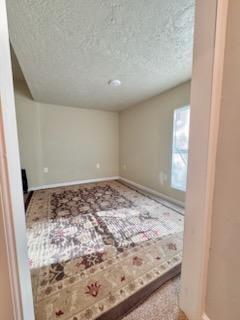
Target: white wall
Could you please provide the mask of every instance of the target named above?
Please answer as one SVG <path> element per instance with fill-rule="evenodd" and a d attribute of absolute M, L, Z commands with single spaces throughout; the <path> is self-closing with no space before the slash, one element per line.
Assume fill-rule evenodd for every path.
<path fill-rule="evenodd" d="M 119 175 L 119 113 L 60 106 L 38 103 L 32 100 L 26 87 L 24 82 L 16 82 L 15 87 L 15 95 L 20 148 L 21 164 L 22 168 L 26 168 L 30 187 L 75 181 L 88 179 L 110 177 Z M 46 166 L 50 172 L 44 174 L 43 170 Z M 100 163 L 100 169 L 96 168 L 96 163 Z"/>

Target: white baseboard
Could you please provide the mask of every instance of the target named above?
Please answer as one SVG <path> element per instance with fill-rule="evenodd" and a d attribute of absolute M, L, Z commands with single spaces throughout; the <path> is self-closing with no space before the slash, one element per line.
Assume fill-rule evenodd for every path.
<path fill-rule="evenodd" d="M 135 182 L 124 178 L 120 176 L 119 179 L 129 184 L 134 186 L 139 189 L 140 189 L 149 193 L 160 197 L 165 200 L 173 203 L 179 206 L 184 207 L 184 202 L 180 201 L 166 195 L 152 189 L 139 184 Z"/>
<path fill-rule="evenodd" d="M 208 316 L 204 313 L 202 316 L 202 320 L 210 320 Z"/>
<path fill-rule="evenodd" d="M 139 184 L 132 181 L 119 176 L 114 176 L 112 177 L 107 177 L 91 179 L 82 180 L 66 182 L 59 183 L 46 185 L 36 186 L 31 187 L 30 186 L 29 191 L 35 191 L 45 189 L 60 187 L 75 185 L 79 185 L 83 184 L 99 182 L 115 180 L 119 179 L 142 190 L 154 195 L 161 197 L 163 199 L 171 202 L 182 207 L 184 207 L 184 203 L 159 192 L 156 191 L 152 189 Z"/>
<path fill-rule="evenodd" d="M 75 185 L 82 184 L 92 183 L 106 181 L 116 180 L 120 178 L 119 176 L 112 176 L 114 177 L 109 177 L 90 179 L 82 180 L 66 182 L 59 183 L 47 185 L 35 186 L 29 188 L 29 191 L 33 191 L 45 189 L 60 187 Z"/>

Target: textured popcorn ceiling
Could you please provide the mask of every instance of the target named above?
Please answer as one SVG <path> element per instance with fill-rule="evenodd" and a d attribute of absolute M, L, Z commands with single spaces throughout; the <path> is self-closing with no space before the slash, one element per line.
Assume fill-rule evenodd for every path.
<path fill-rule="evenodd" d="M 36 1 L 26 0 L 7 0 L 10 34 L 11 42 L 32 95 L 35 100 L 48 103 L 88 108 L 111 110 L 120 110 L 146 99 L 189 79 L 191 74 L 194 13 L 194 0 L 40 0 Z M 123 82 L 121 87 L 113 88 L 107 84 L 110 79 L 119 79 Z"/>

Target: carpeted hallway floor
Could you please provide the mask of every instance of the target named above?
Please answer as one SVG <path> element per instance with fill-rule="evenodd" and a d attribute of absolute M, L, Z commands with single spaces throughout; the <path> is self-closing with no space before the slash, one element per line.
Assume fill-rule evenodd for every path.
<path fill-rule="evenodd" d="M 186 316 L 179 310 L 178 303 L 180 288 L 180 277 L 178 276 L 170 280 L 157 290 L 146 300 L 142 304 L 127 315 L 122 320 L 187 320 Z"/>

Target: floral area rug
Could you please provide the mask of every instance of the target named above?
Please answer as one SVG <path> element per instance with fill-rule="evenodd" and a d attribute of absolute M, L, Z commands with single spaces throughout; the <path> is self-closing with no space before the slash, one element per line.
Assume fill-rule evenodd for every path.
<path fill-rule="evenodd" d="M 184 217 L 178 212 L 164 205 L 161 201 L 137 191 L 117 181 L 113 181 L 34 191 L 27 210 L 27 220 L 29 263 L 31 268 L 32 281 L 36 320 L 52 320 L 56 319 L 65 320 L 117 319 L 121 317 L 170 278 L 180 272 L 182 252 L 183 229 Z"/>

